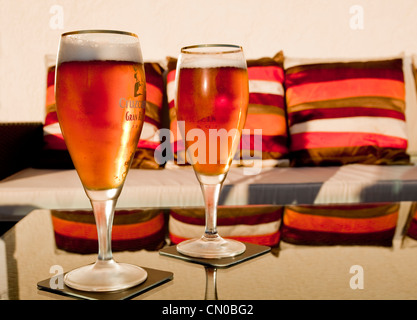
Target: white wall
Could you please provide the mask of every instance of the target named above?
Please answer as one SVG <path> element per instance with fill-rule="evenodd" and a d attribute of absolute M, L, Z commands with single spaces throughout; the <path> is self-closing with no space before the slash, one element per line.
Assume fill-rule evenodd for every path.
<path fill-rule="evenodd" d="M 417 0 L 197 0 L 0 0 L 0 122 L 23 121 L 44 121 L 45 75 L 45 54 L 56 54 L 60 34 L 65 31 L 88 28 L 122 29 L 137 33 L 140 37 L 144 59 L 148 61 L 165 59 L 168 55 L 176 56 L 182 46 L 196 43 L 213 42 L 229 42 L 243 45 L 248 58 L 271 56 L 283 48 L 285 55 L 304 57 L 383 57 L 404 52 L 408 57 L 417 52 Z M 352 28 L 356 12 L 350 12 L 353 5 L 359 5 L 363 10 L 363 29 Z M 408 103 L 412 108 L 416 108 L 415 95 L 412 91 L 414 83 L 409 82 L 407 87 Z"/>

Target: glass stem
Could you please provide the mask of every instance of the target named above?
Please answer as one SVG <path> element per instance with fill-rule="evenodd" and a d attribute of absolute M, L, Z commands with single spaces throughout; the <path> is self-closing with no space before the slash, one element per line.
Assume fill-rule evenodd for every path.
<path fill-rule="evenodd" d="M 217 269 L 214 267 L 205 267 L 206 275 L 206 285 L 205 296 L 205 300 L 218 300 L 217 289 Z"/>
<path fill-rule="evenodd" d="M 91 200 L 92 205 L 96 222 L 97 229 L 98 235 L 98 261 L 108 261 L 113 259 L 112 254 L 111 243 L 111 239 L 112 227 L 116 202 L 114 198 L 109 200 Z"/>
<path fill-rule="evenodd" d="M 221 189 L 222 185 L 221 183 L 213 184 L 207 184 L 201 183 L 201 188 L 202 188 L 205 205 L 205 232 L 204 237 L 208 239 L 214 239 L 219 237 L 217 230 L 217 207 L 219 199 Z"/>

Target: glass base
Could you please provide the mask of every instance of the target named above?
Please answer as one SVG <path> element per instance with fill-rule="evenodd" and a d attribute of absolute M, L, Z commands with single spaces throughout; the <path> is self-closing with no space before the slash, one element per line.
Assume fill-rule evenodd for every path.
<path fill-rule="evenodd" d="M 182 242 L 177 245 L 177 251 L 182 254 L 188 256 L 200 258 L 217 259 L 236 256 L 246 251 L 246 246 L 242 243 L 238 241 L 230 239 L 225 239 L 219 236 L 213 239 L 203 236 L 202 238 L 196 239 L 187 240 Z"/>
<path fill-rule="evenodd" d="M 75 269 L 67 273 L 64 278 L 64 283 L 71 288 L 84 291 L 107 292 L 126 289 L 137 285 L 143 282 L 147 279 L 147 272 L 143 269 L 134 265 L 122 263 L 117 263 L 113 260 L 102 261 L 98 260 L 96 263 Z"/>

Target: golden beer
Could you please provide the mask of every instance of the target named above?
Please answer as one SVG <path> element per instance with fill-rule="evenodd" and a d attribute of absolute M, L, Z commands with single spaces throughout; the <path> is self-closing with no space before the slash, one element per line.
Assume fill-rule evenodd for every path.
<path fill-rule="evenodd" d="M 75 167 L 85 188 L 92 190 L 100 190 L 116 188 L 122 185 L 124 181 L 137 146 L 144 119 L 146 94 L 144 69 L 142 63 L 123 61 L 70 61 L 61 63 L 57 68 L 56 81 L 56 94 L 57 114 L 63 135 Z"/>
<path fill-rule="evenodd" d="M 176 102 L 178 125 L 182 138 L 185 144 L 187 159 L 192 165 L 201 187 L 205 206 L 205 230 L 202 237 L 189 239 L 178 244 L 176 248 L 179 253 L 194 257 L 216 259 L 235 256 L 244 252 L 247 248 L 243 243 L 230 239 L 224 239 L 217 233 L 217 206 L 222 186 L 225 180 L 240 140 L 242 130 L 245 124 L 247 114 L 249 95 L 249 87 L 246 61 L 243 52 L 242 47 L 228 44 L 201 44 L 182 48 L 177 64 L 176 83 Z"/>
<path fill-rule="evenodd" d="M 55 94 L 58 118 L 63 136 L 77 172 L 83 185 L 86 194 L 91 203 L 97 227 L 98 253 L 96 262 L 68 271 L 64 277 L 65 286 L 78 290 L 96 292 L 109 292 L 121 290 L 135 286 L 145 281 L 148 275 L 146 270 L 138 266 L 126 263 L 118 263 L 113 259 L 111 245 L 111 233 L 115 208 L 137 146 L 144 119 L 146 95 L 146 86 L 143 62 L 138 36 L 129 32 L 114 30 L 79 30 L 62 34 L 59 45 L 55 80 Z"/>
<path fill-rule="evenodd" d="M 240 141 L 241 133 L 245 123 L 248 105 L 248 78 L 246 69 L 235 67 L 223 66 L 225 67 L 191 68 L 184 68 L 180 70 L 177 86 L 177 113 L 178 121 L 185 121 L 182 135 L 189 159 L 197 173 L 205 175 L 219 175 L 227 172 Z"/>

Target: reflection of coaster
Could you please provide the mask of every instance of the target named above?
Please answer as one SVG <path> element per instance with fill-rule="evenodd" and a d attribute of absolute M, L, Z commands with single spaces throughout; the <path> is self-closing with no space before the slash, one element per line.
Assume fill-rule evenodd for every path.
<path fill-rule="evenodd" d="M 182 254 L 177 251 L 176 246 L 165 247 L 158 252 L 163 255 L 184 260 L 190 262 L 218 268 L 226 268 L 246 261 L 266 253 L 272 249 L 270 247 L 248 243 L 245 243 L 246 248 L 245 252 L 241 254 L 234 257 L 226 258 L 215 259 L 199 258 L 187 256 Z"/>
<path fill-rule="evenodd" d="M 64 289 L 56 289 L 50 288 L 50 279 L 43 280 L 38 283 L 38 289 L 43 290 L 54 293 L 72 297 L 80 299 L 97 300 L 117 300 L 130 299 L 134 297 L 158 286 L 164 283 L 173 279 L 173 273 L 159 270 L 142 267 L 148 274 L 147 280 L 141 284 L 134 287 L 123 290 L 112 292 L 100 293 L 102 292 L 92 292 L 76 290 L 69 287 L 64 284 Z"/>

